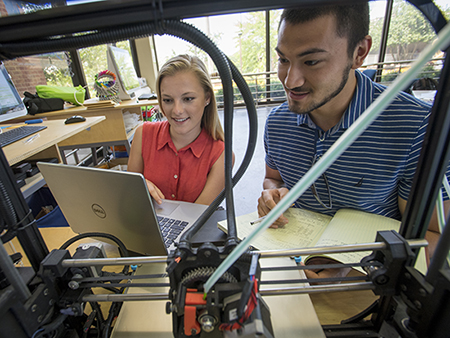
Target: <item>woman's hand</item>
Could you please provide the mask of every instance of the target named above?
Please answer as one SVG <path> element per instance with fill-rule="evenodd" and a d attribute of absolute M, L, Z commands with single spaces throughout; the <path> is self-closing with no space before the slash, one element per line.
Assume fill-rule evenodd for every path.
<path fill-rule="evenodd" d="M 147 186 L 150 193 L 153 198 L 156 202 L 158 204 L 162 204 L 162 199 L 166 198 L 165 197 L 158 187 L 152 182 L 146 179 Z"/>

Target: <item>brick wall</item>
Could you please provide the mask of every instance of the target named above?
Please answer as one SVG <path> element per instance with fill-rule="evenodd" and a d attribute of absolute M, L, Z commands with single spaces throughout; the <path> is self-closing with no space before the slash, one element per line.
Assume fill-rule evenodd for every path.
<path fill-rule="evenodd" d="M 23 98 L 23 92 L 27 91 L 33 94 L 36 92 L 35 87 L 37 85 L 45 85 L 47 84 L 41 64 L 39 58 L 31 56 L 32 57 L 25 57 L 7 61 L 4 62 L 5 66 L 9 73 L 19 93 Z"/>
<path fill-rule="evenodd" d="M 0 1 L 0 16 L 7 16 L 7 13 L 5 5 L 3 1 L 1 0 Z"/>
<path fill-rule="evenodd" d="M 34 94 L 36 85 L 45 85 L 47 84 L 42 67 L 38 58 L 34 57 L 25 57 L 8 61 L 4 61 L 5 66 L 9 73 L 20 95 L 23 96 L 24 91 L 28 91 Z M 3 0 L 0 0 L 0 16 L 7 16 L 8 14 Z"/>

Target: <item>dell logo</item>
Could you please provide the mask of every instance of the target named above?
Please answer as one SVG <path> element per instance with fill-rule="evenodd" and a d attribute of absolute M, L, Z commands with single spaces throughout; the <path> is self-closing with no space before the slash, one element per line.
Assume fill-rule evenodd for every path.
<path fill-rule="evenodd" d="M 101 218 L 106 218 L 106 213 L 104 209 L 100 206 L 97 204 L 93 204 L 92 207 L 91 207 L 95 215 Z"/>

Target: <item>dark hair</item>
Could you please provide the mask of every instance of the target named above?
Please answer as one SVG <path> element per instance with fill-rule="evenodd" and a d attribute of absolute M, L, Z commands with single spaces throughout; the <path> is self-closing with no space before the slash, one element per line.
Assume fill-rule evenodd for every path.
<path fill-rule="evenodd" d="M 325 6 L 301 8 L 285 9 L 281 15 L 280 26 L 284 19 L 288 23 L 293 25 L 308 22 L 327 15 L 332 15 L 336 18 L 337 26 L 337 33 L 339 37 L 348 37 L 348 54 L 351 58 L 357 45 L 365 36 L 369 34 L 369 25 L 370 21 L 369 12 L 369 6 L 368 2 L 364 2 L 364 3 L 352 5 L 339 5 Z"/>

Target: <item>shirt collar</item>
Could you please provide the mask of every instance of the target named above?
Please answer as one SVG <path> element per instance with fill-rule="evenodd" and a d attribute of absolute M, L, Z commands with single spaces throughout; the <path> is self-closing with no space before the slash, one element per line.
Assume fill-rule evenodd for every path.
<path fill-rule="evenodd" d="M 373 100 L 374 90 L 373 82 L 366 76 L 362 74 L 359 70 L 356 70 L 355 73 L 357 84 L 353 97 L 348 107 L 344 113 L 340 121 L 335 128 L 342 128 L 346 129 L 350 127 L 368 107 L 369 107 Z"/>
<path fill-rule="evenodd" d="M 208 139 L 209 135 L 203 127 L 201 132 L 197 138 L 190 144 L 183 148 L 177 151 L 174 145 L 170 135 L 170 125 L 167 121 L 163 126 L 157 144 L 157 150 L 161 150 L 166 145 L 175 152 L 187 151 L 189 148 L 195 157 L 200 158 L 206 146 L 206 140 Z"/>
<path fill-rule="evenodd" d="M 353 97 L 348 107 L 344 113 L 339 123 L 331 129 L 331 134 L 332 134 L 341 128 L 346 129 L 350 127 L 356 120 L 367 108 L 373 102 L 374 88 L 372 81 L 358 70 L 356 70 L 355 73 L 357 84 Z M 300 114 L 297 118 L 298 125 L 304 124 L 313 129 L 317 129 L 317 127 L 308 114 Z"/>

